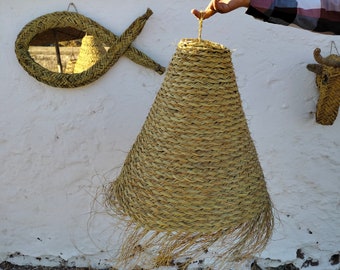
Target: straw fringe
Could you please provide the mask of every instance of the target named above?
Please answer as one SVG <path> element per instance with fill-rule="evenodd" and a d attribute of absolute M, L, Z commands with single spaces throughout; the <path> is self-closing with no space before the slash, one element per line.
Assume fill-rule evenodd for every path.
<path fill-rule="evenodd" d="M 215 269 L 225 269 L 226 265 L 241 263 L 259 253 L 263 250 L 271 236 L 274 223 L 271 207 L 268 207 L 256 218 L 235 228 L 230 228 L 218 231 L 210 234 L 200 233 L 190 233 L 168 232 L 151 231 L 135 224 L 132 220 L 126 220 L 126 216 L 118 215 L 121 219 L 125 221 L 126 231 L 126 237 L 122 246 L 121 245 L 119 256 L 115 258 L 116 266 L 120 269 L 132 269 L 138 265 L 142 265 L 148 269 L 152 269 L 156 267 L 173 265 L 175 260 L 184 258 L 187 264 L 196 261 L 209 252 L 214 255 L 215 260 L 212 266 Z M 111 200 L 109 204 L 112 208 Z"/>
<path fill-rule="evenodd" d="M 107 207 L 116 211 L 117 215 L 126 221 L 129 227 L 128 235 L 122 248 L 119 259 L 124 266 L 144 261 L 157 266 L 170 264 L 172 260 L 183 256 L 195 259 L 211 249 L 217 254 L 216 265 L 222 265 L 227 261 L 239 261 L 247 259 L 264 248 L 271 235 L 273 224 L 272 206 L 256 151 L 249 132 L 237 87 L 229 50 L 221 45 L 207 41 L 192 39 L 182 39 L 179 44 L 170 64 L 164 80 L 142 129 L 129 153 L 119 176 L 107 189 Z"/>

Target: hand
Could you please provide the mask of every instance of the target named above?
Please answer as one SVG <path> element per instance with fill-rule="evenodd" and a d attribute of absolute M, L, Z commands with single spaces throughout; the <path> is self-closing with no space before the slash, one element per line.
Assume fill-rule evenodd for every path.
<path fill-rule="evenodd" d="M 202 17 L 204 18 L 202 19 L 206 19 L 212 16 L 217 13 L 227 13 L 240 7 L 249 7 L 250 1 L 251 0 L 211 0 L 209 4 L 206 9 L 202 12 L 196 9 L 191 10 L 191 13 L 199 19 Z"/>

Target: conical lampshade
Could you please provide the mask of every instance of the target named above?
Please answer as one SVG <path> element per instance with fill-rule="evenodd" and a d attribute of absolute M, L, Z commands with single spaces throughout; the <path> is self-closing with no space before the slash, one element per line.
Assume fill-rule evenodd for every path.
<path fill-rule="evenodd" d="M 169 264 L 174 259 L 183 256 L 194 258 L 214 247 L 220 242 L 223 247 L 218 251 L 220 260 L 242 260 L 262 250 L 270 237 L 273 225 L 272 209 L 263 174 L 242 107 L 232 63 L 230 50 L 219 44 L 197 39 L 183 39 L 179 43 L 168 68 L 163 82 L 145 122 L 126 159 L 120 174 L 108 190 L 108 205 L 117 210 L 118 214 L 127 219 L 131 227 L 131 235 L 126 240 L 121 252 L 124 261 L 136 256 L 136 249 L 143 251 L 151 248 L 152 252 L 146 256 L 157 265 Z"/>
<path fill-rule="evenodd" d="M 88 69 L 96 63 L 106 52 L 106 51 L 102 44 L 93 36 L 89 35 L 85 35 L 82 40 L 82 42 L 77 60 L 75 64 L 73 73 L 80 73 Z"/>

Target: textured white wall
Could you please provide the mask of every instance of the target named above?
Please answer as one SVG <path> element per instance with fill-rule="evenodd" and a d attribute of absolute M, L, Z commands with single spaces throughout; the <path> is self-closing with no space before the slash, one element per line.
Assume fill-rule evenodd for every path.
<path fill-rule="evenodd" d="M 78 89 L 68 90 L 50 87 L 37 81 L 26 73 L 18 63 L 14 51 L 14 44 L 17 34 L 25 24 L 43 14 L 67 9 L 69 1 L 19 0 L 6 1 L 0 0 L 0 158 L 1 162 L 0 179 L 0 259 L 15 251 L 30 256 L 60 256 L 64 259 L 83 255 L 91 262 L 97 261 L 100 256 L 107 259 L 114 256 L 118 243 L 117 237 L 121 232 L 114 227 L 112 218 L 102 214 L 100 204 L 94 201 L 102 185 L 115 178 L 123 161 L 142 125 L 164 77 L 134 63 L 124 57 L 99 80 L 87 86 Z M 244 14 L 244 9 L 228 15 L 218 15 L 203 24 L 203 38 L 223 44 L 233 50 L 233 61 L 244 108 L 266 178 L 269 191 L 279 217 L 272 240 L 261 256 L 284 261 L 295 259 L 295 253 L 298 248 L 303 248 L 318 258 L 325 269 L 331 269 L 327 261 L 329 256 L 340 249 L 340 199 L 339 192 L 340 170 L 340 119 L 336 120 L 333 126 L 322 126 L 315 123 L 313 114 L 318 96 L 313 74 L 306 70 L 306 63 L 314 63 L 312 55 L 314 48 L 320 47 L 325 56 L 329 53 L 330 43 L 333 39 L 340 46 L 339 37 L 316 34 L 297 29 L 260 22 Z M 173 1 L 132 0 L 120 1 L 90 0 L 74 1 L 80 13 L 91 18 L 117 34 L 121 34 L 135 18 L 144 13 L 149 6 L 154 12 L 134 45 L 161 64 L 167 66 L 179 40 L 183 38 L 197 37 L 198 23 L 190 13 L 191 8 L 204 8 L 208 1 L 177 0 Z"/>

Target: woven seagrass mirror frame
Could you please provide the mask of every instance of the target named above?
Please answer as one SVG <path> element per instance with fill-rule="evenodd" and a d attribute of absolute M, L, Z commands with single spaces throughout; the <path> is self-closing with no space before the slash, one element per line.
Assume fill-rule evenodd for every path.
<path fill-rule="evenodd" d="M 124 32 L 119 38 L 108 30 L 91 19 L 84 16 L 76 12 L 63 11 L 51 13 L 41 16 L 33 20 L 26 25 L 24 27 L 18 35 L 15 44 L 15 51 L 18 61 L 27 72 L 39 81 L 54 87 L 67 88 L 73 88 L 82 86 L 90 83 L 96 80 L 109 70 L 118 60 L 120 56 L 124 55 L 136 63 L 153 70 L 160 74 L 164 73 L 165 69 L 142 52 L 130 45 L 142 30 L 147 20 L 152 14 L 152 10 L 148 9 L 145 13 L 134 21 Z M 70 74 L 53 72 L 45 68 L 33 60 L 29 52 L 29 48 L 32 41 L 36 36 L 49 30 L 65 28 L 81 31 L 90 36 L 94 36 L 97 40 L 109 48 L 106 54 L 99 59 L 95 64 L 83 72 Z"/>

